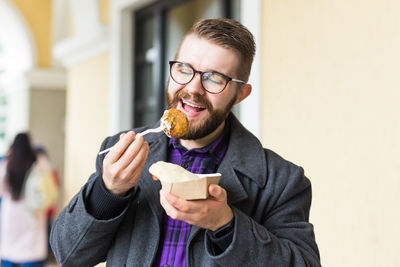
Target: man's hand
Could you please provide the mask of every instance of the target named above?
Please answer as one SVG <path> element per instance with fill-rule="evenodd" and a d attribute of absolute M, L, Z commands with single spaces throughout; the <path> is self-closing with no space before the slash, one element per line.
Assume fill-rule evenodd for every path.
<path fill-rule="evenodd" d="M 215 184 L 211 184 L 208 189 L 210 195 L 207 199 L 203 200 L 188 201 L 161 190 L 160 193 L 160 202 L 167 214 L 167 215 L 176 220 L 181 220 L 196 226 L 214 231 L 231 221 L 233 217 L 233 213 L 227 202 L 227 193 L 223 188 Z"/>
<path fill-rule="evenodd" d="M 125 134 L 121 134 L 120 139 L 105 157 L 103 163 L 103 182 L 107 190 L 114 195 L 123 195 L 138 183 L 145 161 L 146 161 L 149 149 L 148 143 L 144 142 L 143 136 L 138 136 L 132 131 Z"/>

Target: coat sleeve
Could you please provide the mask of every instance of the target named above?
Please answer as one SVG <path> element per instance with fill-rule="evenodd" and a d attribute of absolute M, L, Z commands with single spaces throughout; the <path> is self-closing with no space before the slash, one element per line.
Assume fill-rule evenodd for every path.
<path fill-rule="evenodd" d="M 122 213 L 112 219 L 102 220 L 97 219 L 88 212 L 85 201 L 93 186 L 96 179 L 101 179 L 103 155 L 97 157 L 96 164 L 96 172 L 90 176 L 89 180 L 82 188 L 77 195 L 74 196 L 70 202 L 59 215 L 53 225 L 50 236 L 50 243 L 58 262 L 62 266 L 93 266 L 105 260 L 108 250 L 112 243 L 116 232 L 126 213 L 129 205 L 124 209 Z M 108 138 L 101 145 L 101 150 L 110 146 Z"/>
<path fill-rule="evenodd" d="M 311 202 L 311 183 L 304 175 L 303 169 L 291 163 L 284 160 L 272 152 L 267 155 L 268 173 L 268 180 L 265 188 L 261 190 L 260 195 L 255 213 L 262 214 L 260 220 L 256 220 L 246 212 L 237 208 L 233 208 L 235 219 L 233 240 L 228 248 L 222 253 L 214 256 L 209 245 L 206 251 L 213 260 L 222 266 L 269 266 L 280 267 L 321 266 L 319 253 L 314 235 L 313 226 L 309 221 L 309 213 Z"/>

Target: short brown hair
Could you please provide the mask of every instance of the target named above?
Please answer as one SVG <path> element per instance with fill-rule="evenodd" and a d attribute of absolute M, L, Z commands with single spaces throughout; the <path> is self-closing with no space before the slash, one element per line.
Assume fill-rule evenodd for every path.
<path fill-rule="evenodd" d="M 191 34 L 194 34 L 199 37 L 213 42 L 225 48 L 235 51 L 239 55 L 240 65 L 238 71 L 239 78 L 247 82 L 249 77 L 253 60 L 255 53 L 255 46 L 254 37 L 247 28 L 237 21 L 231 19 L 221 18 L 215 19 L 207 19 L 201 20 L 195 23 L 190 30 L 186 33 L 185 37 Z"/>

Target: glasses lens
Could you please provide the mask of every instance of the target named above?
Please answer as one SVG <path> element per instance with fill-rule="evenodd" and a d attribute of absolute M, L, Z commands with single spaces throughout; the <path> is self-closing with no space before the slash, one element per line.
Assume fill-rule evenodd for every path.
<path fill-rule="evenodd" d="M 217 72 L 213 72 L 211 71 L 209 72 L 204 72 L 202 76 L 202 84 L 204 88 L 208 91 L 212 93 L 218 93 L 222 91 L 225 87 L 227 83 L 227 78 L 223 75 Z"/>
<path fill-rule="evenodd" d="M 171 76 L 175 82 L 179 83 L 180 84 L 186 84 L 190 82 L 194 75 L 194 71 L 190 65 L 184 63 L 176 62 L 172 64 L 171 69 Z"/>

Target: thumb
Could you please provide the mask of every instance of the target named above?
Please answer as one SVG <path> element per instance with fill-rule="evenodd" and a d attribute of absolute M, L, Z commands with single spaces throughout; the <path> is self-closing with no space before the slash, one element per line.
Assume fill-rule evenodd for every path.
<path fill-rule="evenodd" d="M 208 189 L 209 191 L 210 196 L 214 197 L 215 199 L 221 201 L 219 200 L 224 200 L 226 197 L 226 191 L 221 187 L 215 184 L 211 184 Z"/>

